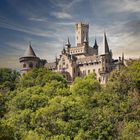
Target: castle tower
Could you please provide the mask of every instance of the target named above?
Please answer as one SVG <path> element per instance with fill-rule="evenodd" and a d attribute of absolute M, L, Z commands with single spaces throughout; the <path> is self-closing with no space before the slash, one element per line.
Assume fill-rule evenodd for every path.
<path fill-rule="evenodd" d="M 79 23 L 75 25 L 76 29 L 75 27 L 76 35 L 76 43 L 77 47 L 81 47 L 83 45 L 85 37 L 86 39 L 86 41 L 89 42 L 88 33 L 89 29 L 89 25 L 88 24 L 84 24 L 80 22 L 81 23 Z"/>
<path fill-rule="evenodd" d="M 40 60 L 36 55 L 33 49 L 32 48 L 31 44 L 29 44 L 29 45 L 25 52 L 23 56 L 19 58 L 20 66 L 21 75 L 25 74 L 27 72 L 31 69 L 34 68 L 39 67 L 40 63 Z"/>

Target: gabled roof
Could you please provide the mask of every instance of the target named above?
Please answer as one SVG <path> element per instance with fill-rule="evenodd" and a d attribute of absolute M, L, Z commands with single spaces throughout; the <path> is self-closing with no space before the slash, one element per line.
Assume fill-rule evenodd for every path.
<path fill-rule="evenodd" d="M 31 43 L 28 48 L 26 50 L 24 54 L 24 57 L 36 57 L 36 55 L 33 49 L 32 50 Z"/>

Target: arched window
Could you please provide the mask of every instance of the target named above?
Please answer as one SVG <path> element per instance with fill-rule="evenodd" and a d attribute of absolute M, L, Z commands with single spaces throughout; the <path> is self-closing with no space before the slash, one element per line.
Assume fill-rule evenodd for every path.
<path fill-rule="evenodd" d="M 29 65 L 30 68 L 33 68 L 33 64 L 32 61 Z"/>
<path fill-rule="evenodd" d="M 23 68 L 27 67 L 26 66 L 26 64 L 23 64 Z"/>

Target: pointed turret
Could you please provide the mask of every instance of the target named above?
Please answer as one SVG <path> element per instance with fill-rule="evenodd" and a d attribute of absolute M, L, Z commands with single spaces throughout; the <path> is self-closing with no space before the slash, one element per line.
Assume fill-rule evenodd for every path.
<path fill-rule="evenodd" d="M 24 54 L 24 57 L 36 57 L 36 55 L 33 49 L 32 48 L 31 43 L 29 43 L 29 45 Z"/>
<path fill-rule="evenodd" d="M 106 33 L 104 31 L 104 48 L 105 54 L 108 53 L 109 55 L 109 48 L 107 40 Z"/>
<path fill-rule="evenodd" d="M 96 39 L 95 38 L 95 42 L 93 47 L 94 49 L 98 49 L 98 47 Z"/>
<path fill-rule="evenodd" d="M 37 57 L 33 49 L 32 48 L 31 44 L 29 41 L 29 45 L 25 52 L 23 56 L 19 58 L 20 65 L 20 69 L 21 75 L 23 75 L 29 71 L 30 69 L 42 66 L 43 65 L 47 62 L 43 60 L 39 60 L 41 59 Z"/>
<path fill-rule="evenodd" d="M 69 49 L 71 46 L 69 39 L 69 36 L 66 44 L 66 45 Z"/>
<path fill-rule="evenodd" d="M 69 36 L 68 39 L 68 43 L 66 44 L 70 45 Z"/>

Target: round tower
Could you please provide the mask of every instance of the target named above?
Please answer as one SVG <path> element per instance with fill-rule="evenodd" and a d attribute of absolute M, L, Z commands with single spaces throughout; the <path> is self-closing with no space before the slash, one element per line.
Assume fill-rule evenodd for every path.
<path fill-rule="evenodd" d="M 29 46 L 22 57 L 19 58 L 20 65 L 20 69 L 21 75 L 23 75 L 29 71 L 30 69 L 34 68 L 39 67 L 40 63 L 40 58 L 37 57 L 33 49 L 32 48 L 31 44 L 29 44 Z"/>

